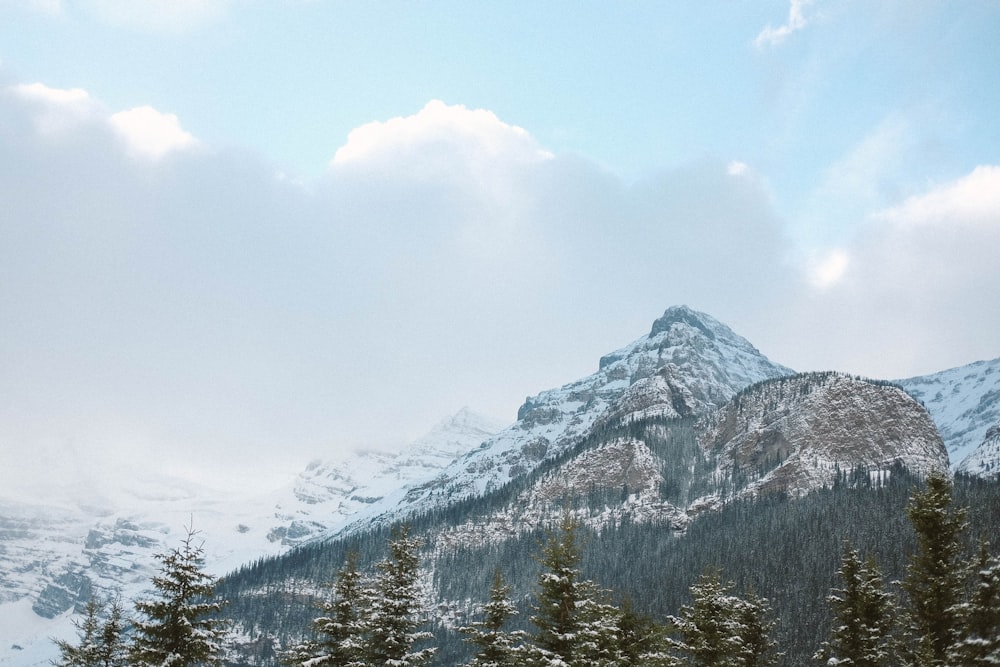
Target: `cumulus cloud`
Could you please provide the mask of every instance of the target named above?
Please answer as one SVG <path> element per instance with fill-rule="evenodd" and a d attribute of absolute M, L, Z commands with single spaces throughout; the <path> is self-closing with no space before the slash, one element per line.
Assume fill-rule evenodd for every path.
<path fill-rule="evenodd" d="M 365 125 L 350 134 L 323 177 L 305 187 L 275 175 L 274 165 L 223 150 L 189 150 L 184 161 L 137 170 L 120 133 L 151 157 L 196 144 L 175 117 L 143 107 L 113 115 L 83 91 L 60 91 L 34 85 L 0 94 L 0 119 L 29 131 L 0 133 L 0 152 L 14 169 L 0 170 L 0 312 L 4 313 L 0 350 L 0 394 L 12 398 L 0 406 L 0 470 L 18 470 L 16 455 L 31 456 L 32 446 L 72 441 L 83 458 L 99 452 L 153 466 L 172 460 L 245 476 L 269 469 L 291 475 L 306 461 L 337 448 L 399 445 L 465 403 L 510 419 L 524 396 L 593 372 L 599 356 L 642 334 L 667 305 L 684 302 L 718 316 L 782 363 L 805 370 L 832 366 L 847 370 L 914 367 L 914 356 L 959 336 L 963 351 L 995 348 L 998 271 L 992 252 L 1000 246 L 990 193 L 998 168 L 988 166 L 880 212 L 858 237 L 823 255 L 805 276 L 786 262 L 792 245 L 764 180 L 747 164 L 704 159 L 629 184 L 580 157 L 550 153 L 529 134 L 488 112 L 434 101 L 414 114 Z M 47 111 L 77 105 L 89 110 L 58 142 L 30 129 Z M 946 355 L 916 360 L 938 371 Z M 238 461 L 262 462 L 249 472 Z"/>
<path fill-rule="evenodd" d="M 33 117 L 33 124 L 39 133 L 50 136 L 62 134 L 73 129 L 82 123 L 92 120 L 100 113 L 100 105 L 84 90 L 79 88 L 65 89 L 53 88 L 37 82 L 29 84 L 17 84 L 10 87 L 10 91 L 16 96 L 36 107 L 36 112 Z"/>
<path fill-rule="evenodd" d="M 86 126 L 104 126 L 111 129 L 123 142 L 131 156 L 155 161 L 172 152 L 196 147 L 198 143 L 195 137 L 181 127 L 180 121 L 175 114 L 163 113 L 150 106 L 145 105 L 111 114 L 101 103 L 81 88 L 62 89 L 50 87 L 40 83 L 12 85 L 9 90 L 17 97 L 35 107 L 31 119 L 37 132 L 51 138 L 64 137 L 72 133 L 87 135 Z"/>
<path fill-rule="evenodd" d="M 158 160 L 170 152 L 190 148 L 197 145 L 195 138 L 181 127 L 179 120 L 175 114 L 162 113 L 147 105 L 112 114 L 109 119 L 112 126 L 127 143 L 131 152 L 136 155 L 147 157 L 154 160 Z"/>
<path fill-rule="evenodd" d="M 807 25 L 808 21 L 805 16 L 804 9 L 811 4 L 813 0 L 791 0 L 788 17 L 785 24 L 775 27 L 768 25 L 756 36 L 754 43 L 757 49 L 780 44 L 793 33 L 802 29 Z"/>
<path fill-rule="evenodd" d="M 346 144 L 337 150 L 331 162 L 333 168 L 366 164 L 384 166 L 418 160 L 440 167 L 446 165 L 459 169 L 477 164 L 501 162 L 528 163 L 551 158 L 552 154 L 540 147 L 531 135 L 522 128 L 504 123 L 491 111 L 480 109 L 471 110 L 462 105 L 448 105 L 438 100 L 432 100 L 414 115 L 373 122 L 358 127 L 349 134 Z"/>

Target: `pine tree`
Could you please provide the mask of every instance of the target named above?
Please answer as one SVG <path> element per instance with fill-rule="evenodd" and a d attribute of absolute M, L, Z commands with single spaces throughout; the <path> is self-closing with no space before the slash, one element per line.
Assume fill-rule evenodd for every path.
<path fill-rule="evenodd" d="M 881 667 L 889 661 L 893 653 L 891 636 L 894 613 L 894 606 L 891 595 L 884 590 L 881 574 L 873 560 L 863 563 L 858 551 L 848 546 L 845 550 L 839 575 L 843 581 L 843 588 L 834 590 L 828 598 L 832 608 L 834 619 L 830 640 L 824 644 L 814 657 L 830 666 L 847 665 L 854 667 Z"/>
<path fill-rule="evenodd" d="M 518 658 L 521 648 L 516 644 L 523 634 L 519 632 L 508 632 L 504 630 L 507 621 L 518 613 L 515 605 L 509 597 L 511 587 L 504 582 L 499 568 L 495 570 L 490 592 L 490 597 L 483 610 L 484 619 L 459 629 L 467 636 L 466 641 L 478 647 L 478 651 L 470 663 L 468 667 L 512 667 L 518 664 Z"/>
<path fill-rule="evenodd" d="M 324 615 L 313 620 L 313 628 L 319 639 L 304 642 L 292 648 L 284 657 L 285 663 L 307 667 L 360 667 L 364 665 L 365 616 L 366 612 L 367 592 L 363 587 L 361 574 L 358 569 L 358 552 L 349 552 L 345 565 L 338 573 L 334 587 L 334 599 L 323 604 Z"/>
<path fill-rule="evenodd" d="M 76 645 L 64 640 L 56 640 L 60 652 L 60 659 L 52 663 L 58 667 L 122 667 L 126 665 L 126 646 L 123 634 L 126 624 L 120 598 L 116 597 L 105 604 L 92 597 L 88 602 L 84 614 L 84 618 L 76 624 L 79 635 L 79 641 Z"/>
<path fill-rule="evenodd" d="M 962 563 L 960 537 L 967 526 L 966 511 L 952 508 L 952 485 L 950 479 L 939 471 L 928 476 L 924 490 L 914 494 L 907 509 L 910 520 L 916 533 L 918 548 L 916 553 L 912 555 L 903 586 L 909 597 L 909 612 L 907 621 L 908 649 L 905 656 L 906 662 L 917 667 L 938 667 L 945 664 L 949 650 L 958 638 L 959 626 L 957 607 L 962 598 L 965 569 Z"/>
<path fill-rule="evenodd" d="M 188 667 L 194 665 L 215 665 L 221 663 L 223 629 L 221 621 L 211 618 L 211 614 L 219 612 L 223 604 L 213 599 L 215 578 L 203 571 L 203 547 L 195 542 L 195 531 L 189 527 L 181 546 L 155 557 L 161 562 L 160 574 L 153 578 L 153 585 L 157 592 L 157 599 L 138 601 L 135 608 L 146 618 L 135 622 L 136 631 L 130 655 L 131 664 L 143 667 Z"/>
<path fill-rule="evenodd" d="M 422 610 L 420 591 L 418 585 L 420 540 L 409 537 L 407 526 L 395 530 L 390 545 L 390 558 L 376 565 L 377 573 L 367 620 L 368 637 L 366 654 L 369 663 L 378 666 L 406 667 L 428 663 L 436 651 L 433 647 L 412 651 L 413 645 L 419 641 L 430 637 L 431 633 L 417 631 Z"/>
<path fill-rule="evenodd" d="M 957 667 L 983 667 L 1000 665 L 1000 558 L 990 557 L 987 546 L 984 542 L 973 571 L 973 588 L 969 602 L 960 605 L 959 612 L 961 623 L 961 639 L 950 649 L 948 664 Z"/>
<path fill-rule="evenodd" d="M 618 626 L 618 643 L 622 665 L 649 667 L 677 667 L 681 663 L 670 651 L 670 642 L 665 632 L 665 628 L 658 624 L 649 617 L 636 612 L 629 597 L 625 597 L 621 605 Z"/>
<path fill-rule="evenodd" d="M 125 667 L 128 663 L 128 647 L 125 637 L 128 624 L 120 596 L 116 596 L 109 601 L 107 608 L 107 618 L 101 628 L 99 658 L 101 667 Z"/>
<path fill-rule="evenodd" d="M 618 633 L 621 610 L 601 600 L 607 595 L 591 581 L 582 579 L 579 567 L 582 557 L 578 523 L 567 513 L 563 518 L 558 532 L 550 535 L 542 550 L 535 613 L 530 619 L 537 629 L 528 650 L 530 663 L 539 666 L 582 666 L 617 665 L 623 660 Z"/>
<path fill-rule="evenodd" d="M 695 667 L 761 667 L 773 664 L 776 660 L 773 650 L 774 642 L 769 638 L 774 625 L 768 618 L 769 611 L 766 601 L 752 597 L 748 600 L 731 595 L 732 583 L 722 584 L 718 572 L 712 571 L 702 576 L 698 583 L 691 587 L 693 599 L 692 604 L 681 607 L 681 617 L 671 617 L 671 622 L 682 638 L 673 642 L 675 648 L 688 656 Z"/>

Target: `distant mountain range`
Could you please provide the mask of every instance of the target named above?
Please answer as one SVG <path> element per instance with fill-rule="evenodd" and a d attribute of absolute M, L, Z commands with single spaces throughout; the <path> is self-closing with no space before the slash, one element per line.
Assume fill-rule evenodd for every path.
<path fill-rule="evenodd" d="M 797 373 L 766 358 L 753 345 L 710 316 L 682 306 L 669 308 L 640 339 L 601 358 L 595 374 L 528 398 L 510 427 L 463 410 L 399 453 L 366 452 L 335 461 L 315 460 L 282 491 L 240 502 L 166 479 L 155 482 L 170 491 L 132 500 L 126 506 L 37 507 L 0 500 L 0 666 L 44 665 L 54 654 L 50 636 L 74 636 L 70 618 L 92 593 L 121 589 L 128 598 L 144 589 L 153 571 L 153 555 L 175 544 L 178 530 L 192 519 L 204 537 L 210 569 L 219 575 L 262 557 L 279 555 L 294 547 L 361 533 L 478 498 L 504 495 L 487 515 L 454 520 L 434 531 L 432 548 L 439 553 L 485 542 L 501 542 L 550 522 L 571 496 L 593 499 L 585 521 L 595 528 L 627 520 L 670 526 L 676 530 L 735 499 L 782 493 L 796 498 L 860 472 L 877 479 L 901 467 L 917 473 L 948 467 L 983 478 L 1000 476 L 1000 359 L 891 383 L 852 378 L 838 373 Z"/>

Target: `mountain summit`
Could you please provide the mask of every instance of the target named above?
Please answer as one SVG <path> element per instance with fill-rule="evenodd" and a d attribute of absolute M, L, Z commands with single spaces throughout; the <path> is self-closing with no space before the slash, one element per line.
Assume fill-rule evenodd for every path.
<path fill-rule="evenodd" d="M 792 370 L 768 360 L 751 343 L 711 316 L 681 305 L 669 308 L 653 324 L 649 334 L 601 358 L 596 372 L 577 381 L 528 397 L 517 413 L 517 422 L 456 460 L 431 481 L 411 488 L 399 504 L 376 503 L 346 530 L 351 531 L 374 523 L 385 523 L 441 504 L 488 492 L 537 467 L 541 461 L 557 456 L 578 442 L 599 422 L 648 414 L 649 409 L 665 417 L 701 415 L 724 404 L 741 389 L 756 382 L 793 374 Z"/>

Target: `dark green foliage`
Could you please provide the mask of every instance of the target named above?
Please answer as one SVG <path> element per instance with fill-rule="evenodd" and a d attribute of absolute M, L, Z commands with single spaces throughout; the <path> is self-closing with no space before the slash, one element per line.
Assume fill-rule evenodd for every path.
<path fill-rule="evenodd" d="M 698 583 L 691 587 L 693 602 L 681 608 L 680 616 L 670 618 L 670 624 L 681 637 L 672 641 L 673 648 L 688 658 L 686 663 L 695 667 L 765 667 L 775 663 L 774 643 L 770 635 L 774 625 L 769 618 L 770 611 L 765 601 L 752 596 L 745 599 L 732 594 L 733 583 L 722 583 L 717 571 L 711 571 L 701 577 Z"/>
<path fill-rule="evenodd" d="M 876 559 L 887 581 L 903 580 L 910 554 L 916 552 L 916 536 L 905 511 L 912 492 L 923 483 L 899 466 L 875 481 L 866 471 L 843 469 L 835 485 L 794 500 L 780 495 L 731 502 L 717 511 L 702 513 L 681 533 L 668 524 L 633 523 L 627 518 L 595 532 L 579 527 L 580 576 L 631 600 L 635 612 L 661 623 L 691 601 L 690 587 L 709 566 L 721 569 L 740 591 L 756 591 L 768 599 L 777 623 L 773 635 L 782 652 L 777 661 L 781 667 L 806 665 L 823 642 L 830 639 L 832 611 L 826 599 L 837 583 L 844 540 Z M 319 584 L 342 564 L 351 549 L 359 552 L 359 568 L 366 572 L 385 556 L 390 527 L 378 528 L 345 539 L 310 544 L 280 558 L 263 560 L 227 577 L 219 590 L 232 601 L 229 611 L 256 642 L 247 649 L 246 661 L 261 665 L 273 664 L 273 646 L 299 641 L 312 623 Z M 715 465 L 699 451 L 694 420 L 653 418 L 622 425 L 602 425 L 568 452 L 542 463 L 538 469 L 484 496 L 453 503 L 407 521 L 414 535 L 431 535 L 450 526 L 486 520 L 568 459 L 613 438 L 636 438 L 661 457 L 664 481 L 660 496 L 682 504 L 713 488 L 709 473 Z M 428 561 L 435 598 L 447 602 L 457 625 L 468 625 L 464 615 L 486 603 L 490 582 L 497 567 L 503 568 L 518 615 L 509 619 L 510 631 L 532 631 L 530 599 L 537 589 L 541 567 L 536 557 L 548 534 L 537 527 L 503 540 L 437 551 Z M 978 539 L 1000 540 L 1000 483 L 958 477 L 953 490 L 957 505 L 968 506 L 974 521 L 962 544 L 967 551 Z M 449 666 L 468 662 L 476 650 L 445 620 L 430 625 L 438 651 L 434 664 Z M 619 503 L 628 488 L 590 488 L 573 497 L 551 499 L 555 508 L 570 507 L 582 518 Z"/>
<path fill-rule="evenodd" d="M 496 569 L 491 587 L 489 600 L 483 607 L 483 619 L 459 629 L 466 637 L 466 641 L 476 647 L 477 652 L 470 663 L 470 667 L 512 667 L 518 664 L 519 657 L 524 648 L 518 645 L 524 634 L 520 632 L 509 632 L 506 628 L 509 619 L 518 614 L 516 606 L 509 598 L 511 587 L 505 583 L 500 570 Z"/>
<path fill-rule="evenodd" d="M 911 559 L 903 586 L 908 595 L 907 644 L 906 663 L 920 667 L 937 667 L 946 663 L 949 648 L 958 640 L 960 626 L 956 607 L 962 599 L 965 573 L 962 557 L 963 546 L 961 540 L 967 526 L 967 510 L 952 507 L 952 481 L 943 474 L 935 473 L 927 477 L 925 489 L 915 494 L 907 509 L 917 540 L 917 548 Z"/>
<path fill-rule="evenodd" d="M 961 626 L 961 638 L 949 651 L 949 664 L 958 667 L 986 667 L 1000 664 L 1000 557 L 989 555 L 987 543 L 983 542 L 977 559 L 972 568 L 972 591 L 967 603 L 960 604 L 958 610 Z"/>
<path fill-rule="evenodd" d="M 839 574 L 844 588 L 835 589 L 828 599 L 833 611 L 833 625 L 829 641 L 825 642 L 815 657 L 827 665 L 848 665 L 852 667 L 884 667 L 894 655 L 892 633 L 895 607 L 891 594 L 885 591 L 881 574 L 874 560 L 862 561 L 858 551 L 848 546 L 845 551 Z"/>
<path fill-rule="evenodd" d="M 416 642 L 430 637 L 429 633 L 416 631 L 420 623 L 421 606 L 418 578 L 420 540 L 410 537 L 408 528 L 404 526 L 395 530 L 390 545 L 390 556 L 376 565 L 377 573 L 367 611 L 366 626 L 366 660 L 371 665 L 400 667 L 423 664 L 429 661 L 435 652 L 435 648 L 427 648 L 416 651 L 411 650 Z"/>
<path fill-rule="evenodd" d="M 344 565 L 338 573 L 334 588 L 334 599 L 323 602 L 322 607 L 325 614 L 313 620 L 313 629 L 317 637 L 303 642 L 293 647 L 283 658 L 291 665 L 307 665 L 311 667 L 360 667 L 364 665 L 365 651 L 364 639 L 366 630 L 364 622 L 367 613 L 368 593 L 362 586 L 361 574 L 358 569 L 356 552 L 350 552 Z"/>
<path fill-rule="evenodd" d="M 152 582 L 157 592 L 158 598 L 136 602 L 136 610 L 146 618 L 135 621 L 135 634 L 129 661 L 131 665 L 155 667 L 188 667 L 194 665 L 209 665 L 221 663 L 221 640 L 224 634 L 222 621 L 211 616 L 221 611 L 222 604 L 214 598 L 214 578 L 203 571 L 203 548 L 194 542 L 196 533 L 189 529 L 181 546 L 156 557 L 162 563 L 160 573 Z"/>

